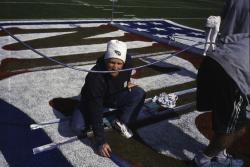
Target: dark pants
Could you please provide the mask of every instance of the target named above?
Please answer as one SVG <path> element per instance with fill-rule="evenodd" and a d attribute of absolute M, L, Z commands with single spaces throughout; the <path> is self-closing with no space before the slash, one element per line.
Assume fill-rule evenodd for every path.
<path fill-rule="evenodd" d="M 128 89 L 125 89 L 119 93 L 104 100 L 104 106 L 103 110 L 104 112 L 106 108 L 115 108 L 119 119 L 126 124 L 131 124 L 135 122 L 140 111 L 144 103 L 144 102 L 146 95 L 145 91 L 141 88 L 137 86 L 136 86 L 131 89 L 131 91 L 128 91 Z M 80 134 L 82 130 L 86 128 L 90 123 L 89 113 L 84 109 L 84 105 L 85 101 L 82 100 L 81 103 L 82 105 L 80 106 L 81 112 L 80 110 L 76 110 L 73 115 L 71 123 L 71 127 L 75 132 Z"/>
<path fill-rule="evenodd" d="M 213 130 L 218 134 L 228 134 L 233 133 L 239 130 L 245 126 L 246 120 L 246 108 L 247 102 L 246 97 L 240 90 L 236 84 L 231 78 L 224 70 L 221 65 L 211 58 L 207 56 L 204 61 L 201 65 L 198 73 L 197 80 L 197 110 L 202 111 L 212 110 L 213 126 Z"/>
<path fill-rule="evenodd" d="M 126 124 L 134 123 L 135 122 L 140 111 L 144 103 L 145 98 L 146 94 L 144 90 L 141 88 L 137 86 L 135 86 L 129 91 L 126 89 L 125 89 L 121 92 L 111 97 L 107 100 L 105 102 L 105 107 L 107 107 L 116 108 L 117 110 L 119 119 Z"/>

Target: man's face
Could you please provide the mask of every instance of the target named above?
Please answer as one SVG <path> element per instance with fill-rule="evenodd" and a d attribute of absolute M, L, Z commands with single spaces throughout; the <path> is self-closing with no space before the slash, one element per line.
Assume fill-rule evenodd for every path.
<path fill-rule="evenodd" d="M 112 59 L 107 59 L 106 62 L 106 67 L 108 71 L 114 71 L 123 69 L 124 63 L 122 60 L 115 58 L 110 58 Z M 110 73 L 110 75 L 114 77 L 118 76 L 119 72 L 114 72 Z"/>

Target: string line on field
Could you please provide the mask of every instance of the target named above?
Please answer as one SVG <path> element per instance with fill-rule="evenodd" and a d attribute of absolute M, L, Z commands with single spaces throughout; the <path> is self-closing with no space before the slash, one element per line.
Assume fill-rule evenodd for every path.
<path fill-rule="evenodd" d="M 44 58 L 45 58 L 53 62 L 63 66 L 64 67 L 79 71 L 85 72 L 98 73 L 105 73 L 120 72 L 129 71 L 138 69 L 147 67 L 153 65 L 171 58 L 172 57 L 179 55 L 179 54 L 184 52 L 188 50 L 197 46 L 202 45 L 205 43 L 203 42 L 198 42 L 183 49 L 179 51 L 177 51 L 171 54 L 166 57 L 155 61 L 147 64 L 131 68 L 124 69 L 120 70 L 112 71 L 107 71 L 89 70 L 85 69 L 72 66 L 73 65 L 69 65 L 56 60 L 56 59 L 49 57 L 46 55 L 40 52 L 26 43 L 22 41 L 14 35 L 7 30 L 2 26 L 0 24 L 0 29 L 1 29 L 11 37 L 14 39 L 18 42 L 19 42 L 24 46 L 32 51 L 37 54 Z M 170 40 L 174 40 L 172 39 L 170 38 Z"/>

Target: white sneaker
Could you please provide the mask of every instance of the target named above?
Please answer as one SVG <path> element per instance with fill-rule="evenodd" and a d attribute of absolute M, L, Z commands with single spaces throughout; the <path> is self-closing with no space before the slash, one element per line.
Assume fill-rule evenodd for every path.
<path fill-rule="evenodd" d="M 127 128 L 125 124 L 116 119 L 116 120 L 113 121 L 113 127 L 119 131 L 123 136 L 127 138 L 131 138 L 133 135 L 132 131 L 128 128 Z"/>
<path fill-rule="evenodd" d="M 197 161 L 197 156 L 195 157 L 194 158 L 190 163 L 188 166 L 191 167 L 213 167 L 211 161 L 211 160 L 205 162 L 201 164 L 202 163 L 199 163 L 198 159 Z"/>
<path fill-rule="evenodd" d="M 225 159 L 218 159 L 218 158 L 214 161 L 213 162 L 213 167 L 242 167 L 244 163 L 244 161 L 240 159 L 234 159 L 231 155 L 227 155 L 229 156 Z"/>

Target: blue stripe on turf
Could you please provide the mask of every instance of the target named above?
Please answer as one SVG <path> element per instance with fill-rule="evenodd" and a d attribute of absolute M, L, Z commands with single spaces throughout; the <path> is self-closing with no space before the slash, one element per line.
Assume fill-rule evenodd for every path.
<path fill-rule="evenodd" d="M 110 159 L 120 167 L 132 167 L 132 165 L 131 165 L 117 156 L 116 155 L 112 153 L 111 155 L 110 153 Z"/>

